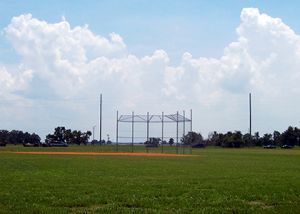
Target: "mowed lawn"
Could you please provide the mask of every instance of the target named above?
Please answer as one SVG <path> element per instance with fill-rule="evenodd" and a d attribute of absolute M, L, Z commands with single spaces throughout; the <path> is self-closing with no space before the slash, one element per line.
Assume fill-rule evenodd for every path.
<path fill-rule="evenodd" d="M 300 149 L 285 150 L 281 149 L 267 150 L 259 148 L 231 149 L 213 148 L 197 149 L 193 150 L 194 157 L 137 157 L 113 156 L 61 155 L 35 155 L 10 153 L 9 151 L 23 150 L 28 151 L 95 151 L 97 147 L 89 146 L 62 148 L 26 148 L 15 146 L 0 148 L 0 213 L 300 213 Z"/>

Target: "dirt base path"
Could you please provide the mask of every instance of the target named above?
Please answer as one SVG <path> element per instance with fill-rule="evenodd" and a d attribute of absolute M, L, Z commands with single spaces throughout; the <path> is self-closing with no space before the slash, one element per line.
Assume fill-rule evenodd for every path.
<path fill-rule="evenodd" d="M 20 154 L 33 154 L 52 155 L 98 155 L 117 156 L 136 156 L 155 157 L 188 157 L 193 156 L 195 155 L 181 154 L 175 154 L 157 153 L 139 153 L 121 152 L 15 152 L 13 153 Z"/>

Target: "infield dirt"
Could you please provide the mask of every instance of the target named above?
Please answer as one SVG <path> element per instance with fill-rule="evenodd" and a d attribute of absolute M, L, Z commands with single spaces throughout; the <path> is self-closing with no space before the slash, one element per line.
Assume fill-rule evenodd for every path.
<path fill-rule="evenodd" d="M 99 155 L 118 156 L 132 156 L 159 157 L 188 157 L 193 156 L 195 155 L 181 154 L 174 154 L 156 153 L 139 153 L 121 152 L 15 152 L 13 153 L 20 154 L 33 154 L 52 155 Z"/>

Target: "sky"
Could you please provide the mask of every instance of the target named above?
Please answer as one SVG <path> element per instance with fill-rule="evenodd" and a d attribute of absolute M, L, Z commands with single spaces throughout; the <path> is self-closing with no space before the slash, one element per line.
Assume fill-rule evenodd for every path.
<path fill-rule="evenodd" d="M 249 0 L 205 1 L 155 1 L 134 0 L 70 1 L 11 1 L 1 0 L 0 8 L 0 129 L 17 129 L 37 133 L 43 138 L 57 126 L 65 126 L 72 129 L 91 130 L 94 125 L 98 131 L 99 95 L 103 93 L 103 136 L 110 135 L 114 140 L 116 125 L 116 110 L 121 114 L 129 114 L 133 111 L 137 114 L 159 114 L 163 111 L 167 114 L 193 110 L 193 130 L 201 133 L 205 137 L 212 131 L 222 132 L 240 130 L 244 133 L 249 131 L 248 93 L 252 92 L 252 129 L 262 134 L 274 130 L 283 131 L 290 125 L 299 127 L 300 63 L 300 29 L 299 14 L 300 2 L 296 1 Z M 149 130 L 151 136 L 159 135 L 156 126 Z M 124 125 L 122 135 L 130 136 L 129 128 Z M 175 133 L 171 127 L 170 136 Z M 139 126 L 140 134 L 145 134 Z"/>

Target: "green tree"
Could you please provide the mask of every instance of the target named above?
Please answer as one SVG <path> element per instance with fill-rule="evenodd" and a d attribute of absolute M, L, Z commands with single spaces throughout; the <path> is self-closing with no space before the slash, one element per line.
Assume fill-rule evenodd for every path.
<path fill-rule="evenodd" d="M 262 143 L 264 146 L 269 145 L 273 145 L 272 134 L 270 134 L 266 133 L 262 138 Z"/>
<path fill-rule="evenodd" d="M 0 146 L 4 146 L 8 143 L 9 131 L 5 130 L 0 130 Z"/>
<path fill-rule="evenodd" d="M 221 146 L 219 145 L 218 145 L 219 135 L 216 131 L 209 133 L 208 138 L 208 143 L 209 145 Z"/>
<path fill-rule="evenodd" d="M 243 136 L 241 132 L 239 131 L 235 131 L 234 133 L 232 132 L 228 132 L 222 137 L 221 142 L 222 147 L 231 147 L 238 148 L 243 146 L 244 145 Z"/>
<path fill-rule="evenodd" d="M 199 133 L 193 132 L 189 132 L 181 138 L 181 142 L 185 145 L 192 145 L 190 146 L 196 145 L 203 144 L 203 138 L 201 134 Z"/>
<path fill-rule="evenodd" d="M 298 142 L 297 135 L 294 128 L 290 126 L 289 126 L 287 130 L 282 133 L 281 138 L 281 145 L 286 145 L 293 146 L 297 144 Z"/>
<path fill-rule="evenodd" d="M 87 144 L 89 139 L 92 134 L 90 131 L 84 132 L 83 132 L 76 130 L 72 131 L 71 129 L 67 129 L 64 127 L 56 127 L 53 134 L 48 134 L 46 137 L 46 143 L 58 143 L 65 144 L 63 143 L 70 144 L 79 144 L 77 145 L 83 144 Z"/>
<path fill-rule="evenodd" d="M 243 138 L 242 136 L 245 146 L 252 146 L 253 145 L 252 140 L 250 133 L 247 133 L 243 135 Z"/>
<path fill-rule="evenodd" d="M 162 139 L 158 138 L 152 137 L 153 138 L 149 138 L 149 140 L 144 143 L 146 147 L 158 147 L 159 143 L 161 140 Z"/>
<path fill-rule="evenodd" d="M 273 139 L 274 145 L 279 146 L 280 145 L 281 135 L 279 131 L 274 131 L 273 134 Z"/>
<path fill-rule="evenodd" d="M 19 144 L 23 144 L 24 142 L 24 133 L 21 131 L 15 130 L 13 130 L 9 132 L 8 135 L 8 143 L 16 145 Z"/>
<path fill-rule="evenodd" d="M 81 143 L 85 145 L 87 145 L 88 141 L 88 140 L 92 134 L 90 131 L 86 131 L 88 132 L 81 133 L 80 139 L 81 137 Z"/>
<path fill-rule="evenodd" d="M 256 146 L 260 146 L 258 147 L 262 146 L 262 139 L 260 137 L 259 132 L 255 132 L 253 138 L 252 137 L 253 140 L 253 144 Z"/>
<path fill-rule="evenodd" d="M 39 137 L 40 136 L 34 133 L 32 133 L 30 137 L 30 143 L 36 146 L 39 146 L 41 143 L 41 138 Z"/>

